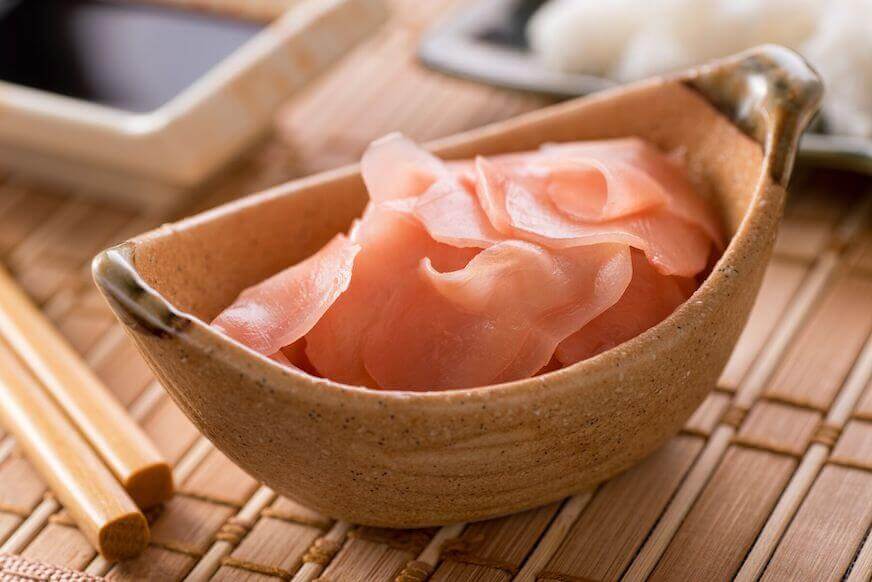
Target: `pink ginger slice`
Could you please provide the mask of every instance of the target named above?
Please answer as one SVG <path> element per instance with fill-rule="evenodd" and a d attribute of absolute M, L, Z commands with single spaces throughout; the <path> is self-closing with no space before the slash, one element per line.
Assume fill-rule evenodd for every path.
<path fill-rule="evenodd" d="M 479 203 L 471 184 L 466 184 L 451 176 L 439 180 L 433 184 L 417 199 L 413 212 L 433 238 L 437 241 L 459 247 L 477 247 L 484 248 L 506 239 L 490 223 Z"/>
<path fill-rule="evenodd" d="M 302 337 L 311 330 L 322 316 L 349 286 L 354 262 L 361 247 L 340 234 L 312 256 L 243 291 L 233 303 L 214 319 L 213 325 L 235 340 L 264 355 L 271 356 Z"/>
<path fill-rule="evenodd" d="M 559 342 L 616 303 L 629 283 L 632 272 L 628 248 L 624 245 L 593 245 L 557 251 L 549 250 L 528 242 L 513 240 L 498 243 L 482 251 L 462 269 L 447 272 L 426 258 L 416 273 L 403 279 L 368 335 L 362 353 L 367 371 L 379 386 L 388 389 L 434 390 L 477 386 L 509 381 L 531 376 L 548 364 Z"/>
<path fill-rule="evenodd" d="M 464 249 L 442 244 L 432 239 L 418 221 L 407 212 L 392 209 L 389 205 L 371 205 L 353 231 L 353 241 L 361 246 L 361 250 L 355 261 L 349 288 L 330 308 L 306 336 L 306 355 L 319 374 L 347 384 L 378 387 L 364 366 L 361 353 L 364 340 L 383 315 L 384 307 L 405 280 L 414 276 L 422 259 L 427 256 L 439 269 L 454 270 L 464 267 L 478 250 Z"/>
<path fill-rule="evenodd" d="M 433 182 L 449 173 L 443 161 L 428 152 L 401 134 L 392 133 L 371 143 L 362 156 L 360 165 L 362 177 L 368 191 L 370 199 L 374 203 L 417 196 L 423 193 Z"/>
<path fill-rule="evenodd" d="M 556 357 L 564 365 L 569 365 L 594 356 L 633 338 L 654 326 L 666 318 L 693 293 L 697 283 L 691 279 L 662 275 L 650 264 L 642 253 L 634 250 L 632 254 L 632 279 L 624 294 L 616 304 L 560 343 L 556 350 Z"/>
<path fill-rule="evenodd" d="M 542 156 L 559 161 L 560 166 L 594 162 L 604 169 L 603 179 L 610 179 L 608 192 L 609 200 L 603 207 L 603 220 L 609 220 L 641 210 L 656 198 L 665 202 L 668 212 L 701 229 L 719 249 L 723 247 L 723 237 L 718 219 L 707 201 L 698 194 L 688 178 L 686 170 L 675 155 L 664 154 L 651 144 L 637 137 L 617 139 L 544 145 L 540 150 Z M 550 192 L 552 200 L 563 210 L 573 214 L 573 199 L 558 187 L 554 193 Z M 635 190 L 623 190 L 624 186 Z M 611 201 L 614 194 L 618 200 Z M 586 218 L 575 212 L 577 217 Z"/>
<path fill-rule="evenodd" d="M 477 191 L 482 207 L 495 228 L 505 235 L 530 240 L 547 247 L 557 249 L 604 243 L 625 244 L 643 251 L 662 274 L 685 276 L 693 276 L 705 268 L 712 243 L 701 229 L 675 216 L 662 207 L 603 222 L 590 223 L 576 220 L 559 211 L 544 192 L 530 189 L 508 172 L 482 158 L 477 158 L 478 179 Z"/>

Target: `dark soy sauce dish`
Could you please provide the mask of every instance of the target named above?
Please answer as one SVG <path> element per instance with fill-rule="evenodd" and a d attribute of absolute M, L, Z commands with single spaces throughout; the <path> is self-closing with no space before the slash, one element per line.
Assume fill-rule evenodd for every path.
<path fill-rule="evenodd" d="M 91 0 L 0 0 L 0 80 L 137 113 L 155 110 L 181 92 L 263 28 L 263 24 L 210 13 L 143 3 Z"/>

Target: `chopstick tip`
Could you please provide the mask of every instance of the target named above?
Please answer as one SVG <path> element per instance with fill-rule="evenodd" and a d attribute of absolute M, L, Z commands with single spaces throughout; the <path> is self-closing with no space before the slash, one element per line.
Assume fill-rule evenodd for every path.
<path fill-rule="evenodd" d="M 139 469 L 128 478 L 123 484 L 124 488 L 138 507 L 142 509 L 148 509 L 167 501 L 173 496 L 174 488 L 172 469 L 167 462 L 156 462 Z"/>
<path fill-rule="evenodd" d="M 110 561 L 116 561 L 134 558 L 142 553 L 146 548 L 150 538 L 150 534 L 147 522 L 143 514 L 137 510 L 121 515 L 106 523 L 100 528 L 98 536 L 98 550 L 103 557 Z"/>

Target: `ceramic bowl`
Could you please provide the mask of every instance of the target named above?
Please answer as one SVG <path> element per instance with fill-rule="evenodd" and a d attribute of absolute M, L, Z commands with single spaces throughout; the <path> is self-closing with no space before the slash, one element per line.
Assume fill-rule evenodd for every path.
<path fill-rule="evenodd" d="M 750 311 L 775 238 L 798 137 L 818 105 L 822 88 L 816 75 L 800 57 L 784 48 L 767 46 L 675 76 L 647 81 L 541 110 L 431 144 L 433 150 L 446 159 L 531 149 L 544 142 L 638 135 L 666 149 L 685 148 L 692 180 L 720 211 L 731 241 L 709 277 L 688 301 L 663 322 L 634 339 L 587 361 L 537 377 L 495 386 L 428 393 L 374 391 L 315 378 L 277 364 L 216 332 L 207 323 L 246 287 L 311 254 L 360 214 L 368 198 L 356 166 L 299 180 L 151 232 L 102 253 L 93 263 L 96 282 L 167 390 L 198 428 L 233 461 L 274 490 L 329 516 L 378 526 L 411 527 L 487 518 L 551 502 L 602 481 L 636 463 L 674 435 L 715 384 Z"/>

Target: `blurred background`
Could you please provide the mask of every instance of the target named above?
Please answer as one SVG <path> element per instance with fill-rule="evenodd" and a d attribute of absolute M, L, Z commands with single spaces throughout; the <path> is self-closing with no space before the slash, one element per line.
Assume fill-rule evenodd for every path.
<path fill-rule="evenodd" d="M 549 0 L 368 0 L 0 0 L 0 259 L 15 281 L 173 465 L 180 493 L 151 515 L 151 543 L 141 558 L 116 564 L 99 557 L 11 437 L 0 427 L 0 564 L 16 573 L 35 572 L 33 562 L 120 580 L 202 580 L 509 580 L 722 579 L 872 580 L 872 250 L 870 156 L 872 129 L 872 3 L 868 0 Z M 716 389 L 680 434 L 647 462 L 590 492 L 531 511 L 450 530 L 389 531 L 338 522 L 276 495 L 236 467 L 202 436 L 163 392 L 93 286 L 88 263 L 99 250 L 165 223 L 289 180 L 357 161 L 369 141 L 397 129 L 420 143 L 529 112 L 563 100 L 725 56 L 768 41 L 797 49 L 822 73 L 827 89 L 823 110 L 805 144 L 774 256 L 751 320 Z"/>

